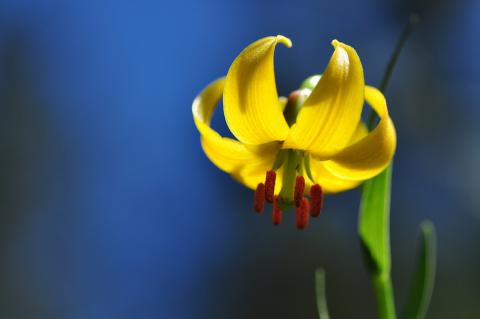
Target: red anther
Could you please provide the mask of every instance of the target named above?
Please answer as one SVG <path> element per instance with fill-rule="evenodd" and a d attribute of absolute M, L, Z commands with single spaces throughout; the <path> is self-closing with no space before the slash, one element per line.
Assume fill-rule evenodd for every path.
<path fill-rule="evenodd" d="M 273 207 L 272 217 L 272 221 L 275 226 L 280 224 L 282 221 L 282 212 L 280 209 L 278 201 L 279 201 L 278 196 L 274 196 Z"/>
<path fill-rule="evenodd" d="M 271 170 L 266 172 L 265 189 L 265 198 L 267 202 L 273 203 L 274 199 L 274 195 L 275 185 L 276 175 L 275 171 Z"/>
<path fill-rule="evenodd" d="M 310 210 L 310 214 L 313 218 L 319 216 L 321 210 L 323 205 L 323 192 L 321 186 L 317 184 L 316 184 L 311 187 L 310 191 L 311 203 Z"/>
<path fill-rule="evenodd" d="M 296 207 L 300 207 L 303 198 L 305 186 L 305 180 L 303 176 L 297 176 L 296 179 L 295 187 L 294 192 L 294 202 Z"/>
<path fill-rule="evenodd" d="M 309 204 L 308 199 L 304 198 L 303 198 L 299 207 L 296 208 L 296 225 L 298 229 L 303 229 L 307 226 L 309 217 Z"/>
<path fill-rule="evenodd" d="M 263 183 L 259 183 L 257 186 L 257 187 L 254 194 L 254 210 L 259 213 L 262 213 L 264 209 L 265 199 L 265 186 Z"/>

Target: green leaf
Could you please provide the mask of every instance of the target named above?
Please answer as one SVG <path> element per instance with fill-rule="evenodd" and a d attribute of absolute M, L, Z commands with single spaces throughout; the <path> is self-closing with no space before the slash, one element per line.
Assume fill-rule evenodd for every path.
<path fill-rule="evenodd" d="M 359 220 L 359 234 L 376 296 L 379 318 L 384 319 L 396 319 L 393 289 L 390 274 L 391 264 L 389 231 L 390 213 L 391 177 L 392 167 L 391 163 L 384 171 L 377 176 L 365 182 L 363 186 Z M 393 71 L 401 51 L 406 41 L 418 22 L 418 16 L 411 13 L 409 21 L 403 32 L 391 57 L 380 86 L 380 92 L 385 93 L 387 87 Z M 366 125 L 371 132 L 374 126 L 376 117 L 375 112 L 372 111 Z"/>
<path fill-rule="evenodd" d="M 409 295 L 402 318 L 407 319 L 421 319 L 425 317 L 430 301 L 433 289 L 436 267 L 436 240 L 435 229 L 433 223 L 429 221 L 425 221 L 421 224 L 420 233 L 420 244 L 417 263 Z"/>
<path fill-rule="evenodd" d="M 384 275 L 389 277 L 391 265 L 389 230 L 390 206 L 391 172 L 391 164 L 380 174 L 364 183 L 362 191 L 362 196 L 360 205 L 359 228 L 359 234 L 367 259 L 367 263 L 370 267 L 371 272 Z"/>
<path fill-rule="evenodd" d="M 382 173 L 364 183 L 362 191 L 362 196 L 360 205 L 359 226 L 359 234 L 376 296 L 379 318 L 384 319 L 396 319 L 393 291 L 390 275 L 391 263 L 389 230 L 390 208 L 391 177 L 392 165 L 389 165 Z"/>
<path fill-rule="evenodd" d="M 315 283 L 317 302 L 317 307 L 318 311 L 319 319 L 329 319 L 328 309 L 327 305 L 326 296 L 326 294 L 325 271 L 320 268 L 316 270 L 315 275 Z"/>

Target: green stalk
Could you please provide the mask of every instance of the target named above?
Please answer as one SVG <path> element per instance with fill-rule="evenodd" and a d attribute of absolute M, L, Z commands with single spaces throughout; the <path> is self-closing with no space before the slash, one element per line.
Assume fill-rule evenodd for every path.
<path fill-rule="evenodd" d="M 384 95 L 388 85 L 395 66 L 398 60 L 400 54 L 407 40 L 410 35 L 414 30 L 419 21 L 419 18 L 417 14 L 412 13 L 409 17 L 409 20 L 403 31 L 401 36 L 390 59 L 382 79 L 379 89 Z M 371 130 L 374 126 L 376 114 L 372 111 L 367 122 L 367 127 Z"/>
<path fill-rule="evenodd" d="M 367 269 L 370 274 L 375 295 L 377 302 L 378 318 L 383 319 L 396 319 L 395 310 L 394 295 L 390 276 L 391 268 L 390 239 L 389 229 L 390 221 L 391 165 L 380 174 L 364 183 L 362 191 L 362 199 L 360 207 L 359 228 L 359 233 L 364 253 Z"/>
<path fill-rule="evenodd" d="M 389 213 L 392 163 L 381 174 L 365 183 L 363 189 L 364 193 L 378 183 L 382 183 L 385 191 L 383 201 L 385 213 L 385 223 L 379 227 L 383 228 L 386 243 L 386 247 L 384 247 L 382 253 L 384 260 L 383 262 L 378 263 L 378 258 L 372 258 L 372 251 L 369 251 L 367 255 L 369 268 L 373 287 L 377 303 L 377 308 L 379 319 L 396 319 L 394 295 L 390 270 L 390 241 L 389 234 L 390 224 Z M 390 59 L 380 85 L 380 90 L 385 94 L 386 89 L 399 56 L 409 36 L 415 28 L 419 19 L 416 14 L 411 14 L 408 22 L 402 34 Z M 367 122 L 368 127 L 371 131 L 375 125 L 376 114 L 372 111 Z M 363 195 L 368 197 L 368 193 Z"/>
<path fill-rule="evenodd" d="M 380 318 L 391 319 L 396 318 L 393 288 L 390 274 L 383 274 L 377 273 L 372 275 L 372 281 L 374 289 L 377 302 L 377 307 Z"/>

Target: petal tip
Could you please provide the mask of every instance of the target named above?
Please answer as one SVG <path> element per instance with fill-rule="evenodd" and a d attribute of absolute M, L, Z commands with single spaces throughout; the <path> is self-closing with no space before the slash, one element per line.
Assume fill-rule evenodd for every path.
<path fill-rule="evenodd" d="M 276 41 L 281 43 L 285 45 L 287 48 L 291 48 L 292 46 L 292 41 L 288 38 L 284 36 L 281 35 L 277 35 L 275 39 Z"/>
<path fill-rule="evenodd" d="M 351 46 L 336 39 L 334 39 L 331 43 L 335 50 L 339 49 L 339 48 L 343 49 L 340 51 L 343 51 L 350 56 L 350 58 L 351 60 L 353 56 L 354 57 L 359 60 L 359 59 L 358 55 L 354 47 Z"/>
<path fill-rule="evenodd" d="M 342 42 L 337 40 L 338 39 L 333 39 L 331 43 L 334 48 L 337 49 L 339 47 L 345 49 L 351 48 L 350 46 Z"/>

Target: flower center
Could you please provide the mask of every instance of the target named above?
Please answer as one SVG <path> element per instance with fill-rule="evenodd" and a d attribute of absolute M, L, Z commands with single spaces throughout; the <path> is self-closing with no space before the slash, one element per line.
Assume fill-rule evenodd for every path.
<path fill-rule="evenodd" d="M 290 127 L 296 122 L 297 116 L 301 108 L 321 78 L 321 75 L 313 75 L 308 78 L 303 82 L 298 90 L 292 92 L 289 96 L 283 112 L 283 114 L 287 123 Z"/>
<path fill-rule="evenodd" d="M 305 196 L 306 190 L 306 177 L 311 181 L 314 181 L 310 170 L 310 155 L 304 152 L 290 149 L 278 151 L 276 160 L 271 170 L 267 171 L 264 183 L 259 183 L 255 191 L 254 200 L 254 210 L 260 213 L 264 211 L 265 202 L 273 203 L 272 221 L 274 225 L 280 224 L 282 220 L 282 212 L 294 206 L 296 210 L 296 225 L 298 229 L 304 229 L 308 224 L 309 216 L 318 217 L 320 213 L 323 203 L 323 193 L 320 184 L 315 184 L 310 187 L 310 200 Z M 282 178 L 282 185 L 279 193 L 275 196 L 275 188 L 277 176 L 277 172 L 281 172 Z"/>
<path fill-rule="evenodd" d="M 315 182 L 311 172 L 310 165 L 310 155 L 303 151 L 288 149 L 281 149 L 278 153 L 274 164 L 271 170 L 267 171 L 264 183 L 259 183 L 255 191 L 254 198 L 254 208 L 258 213 L 262 213 L 266 202 L 273 203 L 272 221 L 274 225 L 279 225 L 282 220 L 282 212 L 292 207 L 296 208 L 296 225 L 298 229 L 304 229 L 308 224 L 309 216 L 318 217 L 323 205 L 323 193 L 320 184 L 314 184 L 310 187 L 310 202 L 306 196 L 305 198 L 306 178 L 313 183 Z M 302 84 L 299 90 L 292 92 L 289 96 L 283 113 L 289 126 L 295 124 L 297 116 L 302 106 L 320 79 L 322 75 L 315 75 L 306 79 Z M 276 175 L 277 170 L 282 172 L 282 186 L 278 195 L 275 195 Z"/>

